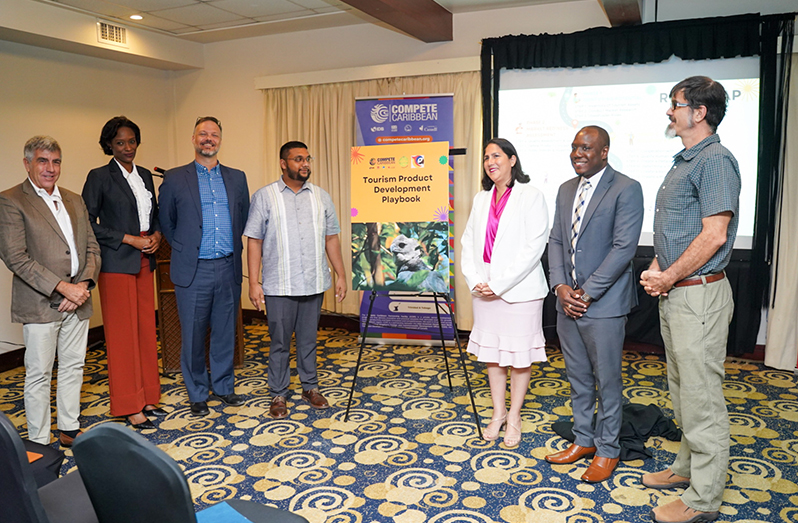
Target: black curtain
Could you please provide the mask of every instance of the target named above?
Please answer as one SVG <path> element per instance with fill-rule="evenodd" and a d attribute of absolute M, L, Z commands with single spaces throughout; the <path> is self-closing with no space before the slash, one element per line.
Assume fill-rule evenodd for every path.
<path fill-rule="evenodd" d="M 522 69 L 567 67 L 574 68 L 641 63 L 657 63 L 667 60 L 673 55 L 685 60 L 692 60 L 755 56 L 760 54 L 760 31 L 761 19 L 759 15 L 741 15 L 737 16 L 653 23 L 634 26 L 611 28 L 600 27 L 569 34 L 520 35 L 486 39 L 482 41 L 481 62 L 483 108 L 483 137 L 485 141 L 498 133 L 498 107 L 499 75 L 501 69 Z"/>
<path fill-rule="evenodd" d="M 781 195 L 786 145 L 787 104 L 795 13 L 761 17 L 756 14 L 654 23 L 618 28 L 595 28 L 569 34 L 520 35 L 486 39 L 482 41 L 481 64 L 483 119 L 483 138 L 487 140 L 498 133 L 498 98 L 501 69 L 570 68 L 662 62 L 674 55 L 683 60 L 696 60 L 760 56 L 760 110 L 759 155 L 754 242 L 752 251 L 735 252 L 728 272 L 735 274 L 736 307 L 729 339 L 729 354 L 738 355 L 753 352 L 761 318 L 761 308 L 767 300 L 775 232 L 775 217 Z M 640 314 L 646 307 L 651 308 L 643 294 L 637 317 L 645 316 L 646 325 L 635 325 L 633 312 L 626 332 L 653 332 L 658 340 L 659 325 L 651 314 Z M 639 262 L 646 258 L 646 252 L 638 252 Z"/>
<path fill-rule="evenodd" d="M 775 300 L 778 278 L 778 266 L 772 266 L 775 241 L 776 214 L 781 205 L 786 148 L 786 133 L 794 24 L 794 16 L 776 15 L 762 18 L 762 54 L 760 58 L 760 110 L 759 163 L 757 187 L 755 227 L 752 254 L 752 274 L 754 290 L 752 307 L 766 305 L 770 283 L 768 276 L 772 274 L 774 289 L 772 299 Z"/>

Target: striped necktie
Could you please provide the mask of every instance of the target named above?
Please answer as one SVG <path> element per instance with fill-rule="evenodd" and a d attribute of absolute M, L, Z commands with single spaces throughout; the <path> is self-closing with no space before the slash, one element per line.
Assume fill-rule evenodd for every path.
<path fill-rule="evenodd" d="M 579 233 L 581 226 L 581 222 L 585 209 L 585 201 L 587 194 L 591 187 L 590 181 L 584 177 L 581 182 L 579 194 L 572 221 L 571 234 L 571 260 L 572 268 L 571 273 L 574 289 L 578 288 L 575 264 L 576 247 Z"/>

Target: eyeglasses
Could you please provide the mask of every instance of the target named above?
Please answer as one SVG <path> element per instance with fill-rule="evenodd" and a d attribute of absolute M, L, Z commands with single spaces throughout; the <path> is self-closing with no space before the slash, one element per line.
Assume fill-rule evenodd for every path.
<path fill-rule="evenodd" d="M 685 107 L 689 107 L 691 105 L 688 103 L 682 103 L 672 99 L 671 102 L 671 106 L 672 110 L 675 110 L 679 108 Z"/>
<path fill-rule="evenodd" d="M 298 156 L 291 158 L 287 159 L 297 163 L 303 163 L 307 160 L 307 163 L 311 163 L 315 159 L 311 156 L 304 157 L 302 156 Z"/>
<path fill-rule="evenodd" d="M 201 123 L 206 121 L 210 121 L 214 123 L 218 126 L 221 131 L 222 127 L 221 121 L 214 117 L 210 116 L 201 116 L 203 117 L 198 117 L 195 122 L 195 128 Z"/>

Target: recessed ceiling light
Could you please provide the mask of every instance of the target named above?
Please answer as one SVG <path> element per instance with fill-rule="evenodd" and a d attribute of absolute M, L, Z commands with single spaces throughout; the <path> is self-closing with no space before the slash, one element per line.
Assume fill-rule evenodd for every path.
<path fill-rule="evenodd" d="M 136 14 L 130 16 L 130 19 L 135 20 L 142 20 L 143 18 L 143 16 Z"/>

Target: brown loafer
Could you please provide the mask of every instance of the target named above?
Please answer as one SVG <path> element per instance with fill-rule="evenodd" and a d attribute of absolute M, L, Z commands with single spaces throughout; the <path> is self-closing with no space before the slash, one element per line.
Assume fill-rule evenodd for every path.
<path fill-rule="evenodd" d="M 598 483 L 609 479 L 617 466 L 619 462 L 619 458 L 608 458 L 596 456 L 592 461 L 589 467 L 581 477 L 582 481 L 589 483 Z"/>
<path fill-rule="evenodd" d="M 650 512 L 650 516 L 654 523 L 689 523 L 710 522 L 716 520 L 719 516 L 719 511 L 706 512 L 698 511 L 688 507 L 679 498 L 675 501 L 654 509 Z"/>
<path fill-rule="evenodd" d="M 596 447 L 582 447 L 572 443 L 567 449 L 547 456 L 545 457 L 546 461 L 556 464 L 570 464 L 575 462 L 584 457 L 592 457 L 596 451 Z"/>
<path fill-rule="evenodd" d="M 269 411 L 270 416 L 275 419 L 281 419 L 287 417 L 288 414 L 285 397 L 281 396 L 275 396 L 272 400 Z"/>
<path fill-rule="evenodd" d="M 307 390 L 303 390 L 302 399 L 308 402 L 311 406 L 316 409 L 325 409 L 329 407 L 329 405 L 327 401 L 317 388 Z"/>
<path fill-rule="evenodd" d="M 72 446 L 76 438 L 83 434 L 83 432 L 79 430 L 76 436 L 72 437 L 62 432 L 59 435 L 59 442 L 61 446 L 68 448 Z"/>
<path fill-rule="evenodd" d="M 666 470 L 655 473 L 646 474 L 642 476 L 641 483 L 648 488 L 659 489 L 681 488 L 684 489 L 689 488 L 690 484 L 690 478 L 675 475 L 670 469 L 666 469 Z"/>

